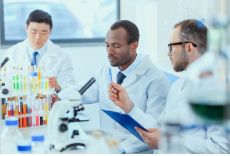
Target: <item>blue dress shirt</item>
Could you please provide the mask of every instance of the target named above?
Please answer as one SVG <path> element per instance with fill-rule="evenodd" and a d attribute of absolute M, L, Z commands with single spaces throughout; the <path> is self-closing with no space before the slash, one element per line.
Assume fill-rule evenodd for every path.
<path fill-rule="evenodd" d="M 28 40 L 27 49 L 29 55 L 30 61 L 31 63 L 33 59 L 33 54 L 34 52 L 38 52 L 38 55 L 36 57 L 36 65 L 38 68 L 38 65 L 40 61 L 42 56 L 47 49 L 47 42 L 42 46 L 44 47 L 39 48 L 41 49 L 36 50 L 32 48 L 29 42 Z"/>
<path fill-rule="evenodd" d="M 145 55 L 138 55 L 137 53 L 136 59 L 134 61 L 128 68 L 123 71 L 120 70 L 118 66 L 117 71 L 117 75 L 119 71 L 120 73 L 120 71 L 126 76 L 123 81 L 126 79 L 126 78 L 130 73 L 132 71 L 138 66 L 145 57 Z M 132 116 L 132 115 L 134 112 L 136 108 L 136 106 L 134 106 L 132 110 L 127 114 L 131 116 Z"/>

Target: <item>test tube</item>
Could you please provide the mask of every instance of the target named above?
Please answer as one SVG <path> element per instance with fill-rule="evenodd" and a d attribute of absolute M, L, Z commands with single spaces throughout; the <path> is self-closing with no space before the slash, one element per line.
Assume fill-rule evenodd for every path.
<path fill-rule="evenodd" d="M 13 115 L 11 116 L 15 116 L 16 110 L 15 112 L 16 106 L 16 101 L 14 96 L 12 99 L 12 103 L 14 111 Z"/>
<path fill-rule="evenodd" d="M 16 89 L 15 76 L 14 74 L 13 76 L 13 91 L 17 90 Z M 13 74 L 17 73 L 15 71 L 15 67 L 13 67 Z"/>
<path fill-rule="evenodd" d="M 36 115 L 35 117 L 36 111 L 36 97 L 33 97 L 32 100 L 33 107 L 32 108 L 32 112 L 31 113 L 33 114 L 32 121 L 32 126 L 35 127 L 36 125 Z"/>
<path fill-rule="evenodd" d="M 42 90 L 46 89 L 45 88 L 44 74 L 44 66 L 42 66 L 41 74 L 42 80 Z"/>
<path fill-rule="evenodd" d="M 14 101 L 13 103 L 14 99 L 12 96 L 11 101 L 11 116 L 14 116 Z"/>
<path fill-rule="evenodd" d="M 27 90 L 27 95 L 31 95 L 32 94 L 32 90 L 30 82 L 30 70 L 31 72 L 30 67 L 29 65 L 27 68 L 27 88 L 26 86 Z"/>
<path fill-rule="evenodd" d="M 17 88 L 16 86 L 18 92 L 19 90 L 19 76 L 18 67 L 16 67 L 16 84 Z"/>
<path fill-rule="evenodd" d="M 21 96 L 20 99 L 20 103 L 19 107 L 20 113 L 18 114 L 22 115 L 23 113 L 23 100 Z M 19 118 L 19 128 L 22 128 L 23 126 L 23 119 L 21 118 Z"/>
<path fill-rule="evenodd" d="M 30 81 L 30 86 L 32 92 L 33 90 L 33 85 L 31 81 L 32 80 L 28 80 Z M 30 72 L 31 74 L 34 70 L 33 66 L 31 66 L 30 68 Z M 31 77 L 31 76 L 30 75 L 30 77 Z"/>
<path fill-rule="evenodd" d="M 15 116 L 18 116 L 19 110 L 19 103 L 18 96 L 15 96 L 15 105 L 16 103 L 15 112 Z"/>
<path fill-rule="evenodd" d="M 45 103 L 45 112 L 48 112 L 49 110 L 48 102 L 45 94 L 43 97 L 43 99 Z M 44 123 L 48 123 L 48 114 L 46 114 L 45 117 L 46 122 Z"/>
<path fill-rule="evenodd" d="M 9 96 L 7 99 L 8 106 L 7 107 L 7 114 L 9 118 L 11 115 L 11 107 L 10 109 L 11 105 L 11 98 Z"/>
<path fill-rule="evenodd" d="M 23 115 L 26 115 L 27 113 L 27 102 L 26 101 L 27 97 L 25 94 L 23 97 Z M 24 117 L 23 120 L 23 127 L 26 128 L 27 126 L 27 117 Z"/>
<path fill-rule="evenodd" d="M 43 102 L 42 98 L 44 97 L 40 96 L 42 97 L 39 97 L 38 101 L 39 99 L 39 113 L 43 113 L 42 108 L 42 102 L 43 104 L 42 100 Z M 43 116 L 41 114 L 40 119 L 40 125 L 43 125 Z"/>
<path fill-rule="evenodd" d="M 45 100 L 43 95 L 41 98 L 42 100 L 42 113 L 46 112 L 45 111 L 45 102 L 46 98 Z M 43 125 L 44 125 L 45 117 L 45 115 L 42 116 L 43 121 Z"/>
<path fill-rule="evenodd" d="M 39 101 L 40 103 L 39 98 L 40 97 L 36 96 L 36 109 L 35 107 L 36 113 L 36 126 L 39 126 L 40 125 L 39 118 Z"/>
<path fill-rule="evenodd" d="M 32 96 L 28 96 L 27 99 L 27 114 L 30 114 L 31 110 L 30 112 L 31 109 L 32 101 Z M 30 127 L 31 127 L 31 120 L 32 122 L 31 117 L 27 117 L 27 126 Z"/>
<path fill-rule="evenodd" d="M 49 88 L 48 83 L 48 71 L 46 71 L 48 70 L 44 71 L 44 75 L 45 85 L 45 89 L 47 92 Z"/>
<path fill-rule="evenodd" d="M 47 97 L 49 109 L 50 112 L 51 109 L 51 94 L 48 94 Z"/>
<path fill-rule="evenodd" d="M 30 70 L 29 66 L 26 72 L 25 70 L 23 76 L 24 74 L 24 91 L 27 91 L 27 74 L 28 70 Z"/>
<path fill-rule="evenodd" d="M 48 77 L 55 77 L 54 72 L 51 70 L 49 70 L 47 71 L 48 75 L 47 73 Z M 52 94 L 54 88 L 51 88 L 48 86 L 49 93 Z"/>
<path fill-rule="evenodd" d="M 23 91 L 23 87 L 24 89 L 23 84 L 23 71 L 21 66 L 20 71 L 20 91 Z"/>
<path fill-rule="evenodd" d="M 42 88 L 41 83 L 41 68 L 42 67 L 38 66 L 38 76 L 39 86 L 39 90 L 43 89 Z"/>

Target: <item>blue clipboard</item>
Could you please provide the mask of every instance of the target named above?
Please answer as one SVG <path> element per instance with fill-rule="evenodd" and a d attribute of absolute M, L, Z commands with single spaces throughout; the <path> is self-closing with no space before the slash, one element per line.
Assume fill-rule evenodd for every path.
<path fill-rule="evenodd" d="M 126 114 L 122 114 L 118 112 L 111 111 L 100 109 L 104 112 L 114 120 L 122 126 L 131 133 L 135 136 L 140 140 L 143 142 L 144 142 L 140 135 L 134 128 L 134 127 L 138 127 L 148 132 L 150 132 L 142 126 L 137 122 L 130 116 Z"/>

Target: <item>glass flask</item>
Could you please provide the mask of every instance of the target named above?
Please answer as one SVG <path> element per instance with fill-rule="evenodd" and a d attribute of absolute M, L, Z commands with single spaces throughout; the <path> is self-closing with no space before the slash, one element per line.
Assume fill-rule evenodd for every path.
<path fill-rule="evenodd" d="M 208 51 L 201 57 L 189 66 L 187 70 L 188 74 L 188 78 L 187 81 L 188 85 L 187 94 L 188 101 L 191 107 L 195 114 L 203 119 L 207 123 L 222 123 L 230 118 L 228 117 L 229 97 L 229 84 L 227 79 L 228 71 L 228 65 L 227 67 L 228 61 L 227 54 L 229 50 L 228 45 L 227 47 L 228 41 L 228 23 L 226 18 L 217 18 L 213 20 L 212 26 L 209 30 L 208 37 L 208 47 L 210 47 L 209 51 Z"/>
<path fill-rule="evenodd" d="M 166 123 L 166 131 L 164 131 L 161 135 L 159 142 L 159 154 L 183 154 L 184 152 L 184 148 L 182 138 L 180 135 L 182 128 L 180 124 L 174 123 Z"/>

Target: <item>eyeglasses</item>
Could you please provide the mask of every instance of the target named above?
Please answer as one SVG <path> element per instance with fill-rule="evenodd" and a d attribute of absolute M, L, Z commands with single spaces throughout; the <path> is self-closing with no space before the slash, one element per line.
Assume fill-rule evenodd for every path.
<path fill-rule="evenodd" d="M 175 45 L 182 45 L 187 43 L 191 43 L 194 47 L 197 47 L 197 45 L 191 42 L 186 41 L 184 42 L 180 42 L 168 44 L 169 52 L 173 51 L 172 50 L 172 47 L 170 46 Z"/>

